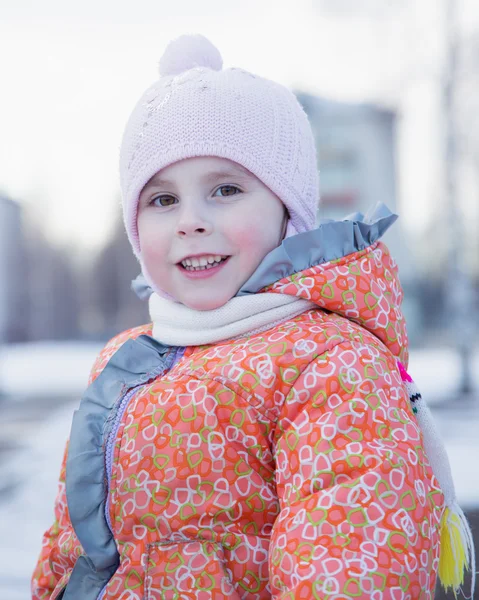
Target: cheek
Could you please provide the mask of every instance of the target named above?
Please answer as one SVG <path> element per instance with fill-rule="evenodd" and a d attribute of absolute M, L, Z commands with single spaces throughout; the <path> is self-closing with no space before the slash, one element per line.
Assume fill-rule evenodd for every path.
<path fill-rule="evenodd" d="M 237 218 L 233 224 L 235 238 L 238 244 L 251 255 L 256 256 L 261 255 L 261 258 L 279 244 L 285 215 L 284 207 L 280 200 L 269 192 L 258 195 L 249 205 L 245 205 L 241 214 L 236 215 Z"/>
<path fill-rule="evenodd" d="M 259 254 L 265 242 L 265 237 L 264 228 L 259 227 L 254 221 L 246 224 L 236 224 L 229 230 L 228 235 L 229 239 L 233 242 L 234 246 L 238 248 L 244 256 L 255 256 Z"/>
<path fill-rule="evenodd" d="M 141 253 L 145 261 L 151 260 L 153 257 L 157 262 L 160 257 L 165 257 L 167 244 L 166 237 L 154 220 L 146 219 L 142 221 L 138 220 L 138 230 Z"/>
<path fill-rule="evenodd" d="M 230 237 L 234 239 L 236 243 L 242 247 L 249 247 L 258 243 L 258 236 L 259 232 L 253 224 L 249 224 L 242 227 L 235 227 Z"/>
<path fill-rule="evenodd" d="M 228 237 L 240 251 L 242 256 L 257 263 L 261 259 L 278 244 L 279 233 L 271 223 L 271 227 L 265 227 L 265 220 L 259 221 L 252 220 L 246 224 L 237 226 L 230 230 Z"/>

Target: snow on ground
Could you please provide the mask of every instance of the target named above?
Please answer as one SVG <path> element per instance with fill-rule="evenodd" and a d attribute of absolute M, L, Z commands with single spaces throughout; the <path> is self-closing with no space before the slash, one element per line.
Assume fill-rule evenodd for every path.
<path fill-rule="evenodd" d="M 0 465 L 0 478 L 13 470 L 23 482 L 9 498 L 0 498 L 0 598 L 8 600 L 25 600 L 30 597 L 29 580 L 39 552 L 43 531 L 51 524 L 59 470 L 65 441 L 68 436 L 72 415 L 87 380 L 89 371 L 100 348 L 99 344 L 49 343 L 12 346 L 0 353 L 0 386 L 19 401 L 29 394 L 47 395 L 58 394 L 77 399 L 58 408 L 32 431 L 24 447 L 13 456 L 8 465 Z M 454 404 L 455 390 L 459 380 L 459 362 L 451 351 L 443 349 L 413 351 L 410 362 L 410 373 L 414 377 L 426 400 L 432 407 L 437 424 L 446 444 L 460 502 L 464 508 L 479 507 L 479 479 L 477 467 L 479 461 L 479 352 L 474 357 L 474 369 L 477 392 L 475 402 Z M 446 411 L 440 404 L 446 400 L 449 407 Z"/>
<path fill-rule="evenodd" d="M 86 387 L 90 370 L 97 355 L 102 347 L 102 343 L 62 342 L 37 342 L 39 343 L 17 344 L 0 347 L 0 392 L 7 395 L 14 395 L 20 397 L 27 395 L 36 395 L 43 396 L 52 394 L 61 395 L 69 395 L 79 393 Z"/>
<path fill-rule="evenodd" d="M 69 343 L 45 342 L 41 343 L 11 345 L 0 349 L 0 394 L 4 394 L 11 410 L 11 404 L 16 401 L 21 412 L 31 396 L 38 397 L 39 402 L 50 396 L 77 399 L 59 406 L 41 422 L 29 427 L 24 446 L 8 458 L 7 464 L 0 464 L 0 475 L 2 481 L 11 480 L 22 482 L 7 499 L 0 497 L 0 599 L 5 600 L 26 600 L 31 597 L 30 588 L 30 578 L 39 553 L 43 532 L 50 526 L 53 516 L 53 505 L 64 446 L 69 434 L 72 415 L 87 384 L 90 370 L 102 345 L 97 343 Z M 0 412 L 2 409 L 2 401 L 0 396 Z"/>
<path fill-rule="evenodd" d="M 449 400 L 453 400 L 460 383 L 460 361 L 459 354 L 451 348 L 439 347 L 440 348 L 416 349 L 411 351 L 410 356 L 408 371 L 418 386 L 424 398 L 429 405 L 440 403 Z M 471 369 L 475 392 L 479 397 L 479 348 L 473 353 Z"/>
<path fill-rule="evenodd" d="M 26 600 L 31 597 L 30 590 L 30 578 L 40 551 L 43 532 L 51 525 L 53 518 L 53 504 L 57 489 L 58 479 L 65 443 L 68 437 L 72 415 L 77 403 L 67 405 L 56 411 L 30 439 L 28 444 L 14 459 L 14 465 L 9 465 L 15 468 L 19 476 L 24 482 L 9 499 L 0 504 L 0 598 L 7 600 Z"/>

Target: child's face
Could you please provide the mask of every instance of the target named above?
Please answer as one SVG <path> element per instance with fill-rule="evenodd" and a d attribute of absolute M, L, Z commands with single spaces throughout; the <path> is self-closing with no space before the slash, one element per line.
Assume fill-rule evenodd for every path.
<path fill-rule="evenodd" d="M 287 214 L 280 199 L 255 176 L 236 163 L 226 159 L 214 157 L 196 157 L 179 161 L 163 169 L 150 179 L 140 194 L 138 210 L 138 228 L 142 259 L 148 273 L 158 288 L 166 292 L 185 305 L 196 310 L 210 310 L 220 307 L 232 298 L 255 270 L 265 255 L 280 244 L 286 228 Z M 220 263 L 212 260 L 222 258 Z M 203 267 L 194 269 L 194 265 Z"/>

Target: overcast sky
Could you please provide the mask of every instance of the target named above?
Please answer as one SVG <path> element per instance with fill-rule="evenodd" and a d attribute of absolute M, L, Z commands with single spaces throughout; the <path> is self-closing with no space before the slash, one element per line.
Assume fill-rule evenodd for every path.
<path fill-rule="evenodd" d="M 93 249 L 103 242 L 118 212 L 119 190 L 117 162 L 121 137 L 128 115 L 141 94 L 157 78 L 157 64 L 168 41 L 184 33 L 197 32 L 206 35 L 220 49 L 226 67 L 239 66 L 292 87 L 344 100 L 381 101 L 401 109 L 405 123 L 401 141 L 411 147 L 401 166 L 401 198 L 410 197 L 409 188 L 430 196 L 433 174 L 417 173 L 417 157 L 434 143 L 434 108 L 437 104 L 431 85 L 431 71 L 441 54 L 441 12 L 430 8 L 442 3 L 429 0 L 416 3 L 405 0 L 355 0 L 355 14 L 342 12 L 351 2 L 347 0 L 312 1 L 244 0 L 240 3 L 215 0 L 177 0 L 173 3 L 149 0 L 85 0 L 73 3 L 57 0 L 0 0 L 0 189 L 35 211 L 53 237 L 60 242 L 75 241 Z M 467 24 L 477 23 L 477 10 L 468 14 Z M 389 10 L 371 10 L 388 4 Z M 423 219 L 428 218 L 426 201 Z M 418 143 L 411 143 L 413 133 Z"/>

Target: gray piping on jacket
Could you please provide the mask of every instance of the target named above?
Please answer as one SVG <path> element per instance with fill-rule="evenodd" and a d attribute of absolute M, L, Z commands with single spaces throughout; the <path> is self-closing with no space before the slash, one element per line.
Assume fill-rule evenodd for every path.
<path fill-rule="evenodd" d="M 135 339 L 129 339 L 117 350 L 98 377 L 86 390 L 81 400 L 79 408 L 74 414 L 71 430 L 66 472 L 66 491 L 68 508 L 72 525 L 85 554 L 77 559 L 70 578 L 62 597 L 63 600 L 95 600 L 118 568 L 119 558 L 114 539 L 105 518 L 105 506 L 107 490 L 107 475 L 105 470 L 104 444 L 113 420 L 111 416 L 123 396 L 129 389 L 145 383 L 161 373 L 170 369 L 177 355 L 176 349 L 162 344 L 147 335 L 142 335 Z"/>
<path fill-rule="evenodd" d="M 316 229 L 284 239 L 280 245 L 267 254 L 255 271 L 237 293 L 236 297 L 256 293 L 265 287 L 275 282 L 311 267 L 338 259 L 366 248 L 376 242 L 398 218 L 384 203 L 378 203 L 364 215 L 359 212 L 354 213 L 339 221 L 331 220 L 322 220 Z M 152 290 L 141 273 L 131 284 L 133 291 L 142 299 L 147 299 L 151 295 Z"/>

